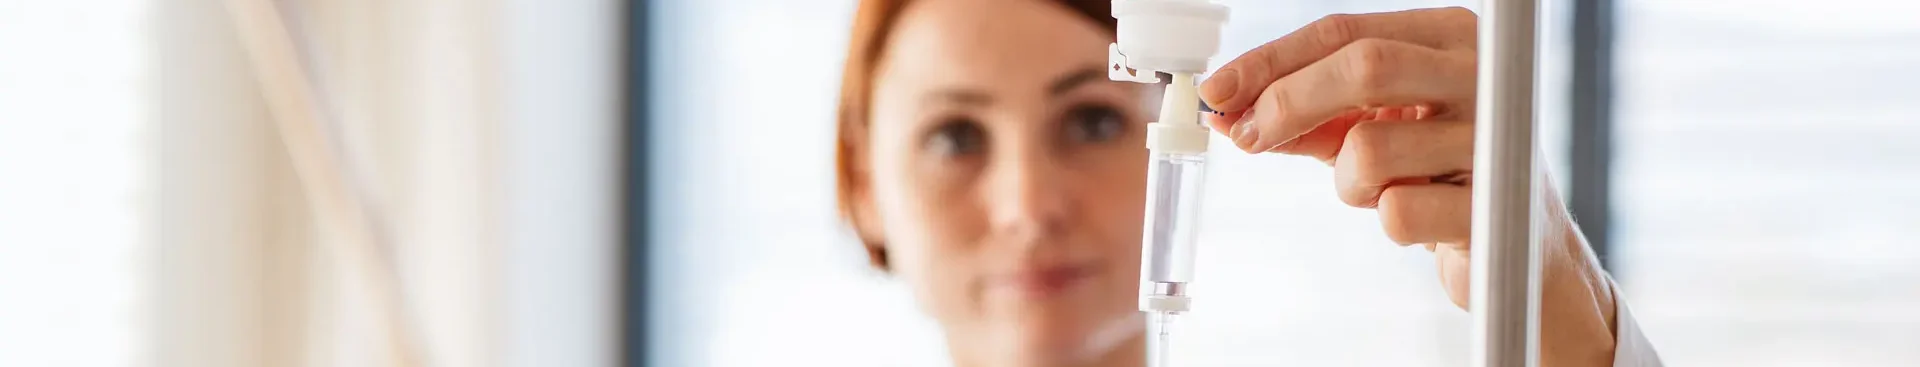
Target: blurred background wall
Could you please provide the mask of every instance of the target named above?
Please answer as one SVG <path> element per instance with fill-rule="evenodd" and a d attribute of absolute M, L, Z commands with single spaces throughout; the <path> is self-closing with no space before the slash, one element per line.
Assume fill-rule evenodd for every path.
<path fill-rule="evenodd" d="M 902 285 L 870 269 L 832 204 L 832 105 L 853 1 L 701 0 L 129 0 L 55 1 L 0 0 L 0 366 L 589 366 L 944 365 L 945 354 L 935 325 L 917 311 Z M 1918 5 L 1893 1 L 1547 0 L 1542 33 L 1541 138 L 1558 183 L 1575 201 L 1641 324 L 1670 364 L 1705 366 L 1907 366 L 1920 360 L 1920 249 L 1903 241 L 1920 234 L 1920 195 L 1906 187 L 1920 180 L 1920 94 Z M 1461 365 L 1467 317 L 1439 294 L 1429 254 L 1389 245 L 1371 214 L 1334 201 L 1325 166 L 1292 157 L 1215 154 L 1199 265 L 1205 305 L 1180 346 L 1194 365 Z M 1466 1 L 1226 1 L 1235 10 L 1222 54 L 1235 55 L 1329 13 L 1477 4 Z M 317 140 L 338 180 L 318 180 L 296 153 Z"/>

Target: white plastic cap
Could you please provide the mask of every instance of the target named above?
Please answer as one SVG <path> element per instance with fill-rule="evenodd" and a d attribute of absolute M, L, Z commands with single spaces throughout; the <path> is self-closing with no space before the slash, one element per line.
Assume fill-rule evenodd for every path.
<path fill-rule="evenodd" d="M 1186 312 L 1190 310 L 1191 300 L 1189 297 L 1174 295 L 1153 295 L 1141 298 L 1139 306 L 1142 311 L 1177 312 Z"/>
<path fill-rule="evenodd" d="M 1209 130 L 1199 123 L 1200 116 L 1198 111 L 1199 99 L 1192 74 L 1182 73 L 1174 73 L 1165 90 L 1158 120 L 1154 123 L 1148 124 L 1147 148 L 1156 152 L 1197 154 L 1207 152 Z"/>
<path fill-rule="evenodd" d="M 1219 51 L 1221 29 L 1228 19 L 1229 11 L 1227 7 L 1202 0 L 1113 0 L 1112 15 L 1118 20 L 1116 52 L 1124 57 L 1121 66 L 1139 70 L 1135 80 L 1144 79 L 1155 82 L 1152 72 L 1199 74 L 1205 72 L 1210 58 Z"/>

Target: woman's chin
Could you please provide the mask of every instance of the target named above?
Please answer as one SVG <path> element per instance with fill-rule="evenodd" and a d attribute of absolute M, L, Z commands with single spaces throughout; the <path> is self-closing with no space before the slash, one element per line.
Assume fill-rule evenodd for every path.
<path fill-rule="evenodd" d="M 1092 276 L 1070 282 L 1036 283 L 1045 286 L 997 287 L 988 289 L 984 299 L 987 312 L 984 329 L 968 328 L 986 333 L 967 338 L 988 348 L 979 351 L 998 362 L 987 364 L 998 366 L 1046 365 L 1072 365 L 1110 357 L 1115 348 L 1144 334 L 1144 320 L 1133 306 L 1134 289 L 1131 283 L 1108 284 Z"/>
<path fill-rule="evenodd" d="M 996 342 L 1003 351 L 1009 365 L 1048 365 L 1071 364 L 1104 358 L 1117 347 L 1141 334 L 1144 325 L 1133 312 L 1098 311 L 1081 309 L 1022 314 L 1008 321 L 1012 324 L 1001 328 Z"/>

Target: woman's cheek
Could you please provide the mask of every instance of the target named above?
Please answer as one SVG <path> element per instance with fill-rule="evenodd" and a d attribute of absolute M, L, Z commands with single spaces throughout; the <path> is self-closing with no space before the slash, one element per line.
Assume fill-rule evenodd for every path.
<path fill-rule="evenodd" d="M 886 244 L 889 259 L 893 267 L 893 277 L 908 284 L 923 312 L 937 318 L 944 319 L 956 312 L 954 279 L 952 263 L 940 260 L 938 246 L 924 236 L 927 232 L 911 225 L 889 227 L 889 238 Z M 892 223 L 917 223 L 909 218 L 895 218 Z"/>
<path fill-rule="evenodd" d="M 1095 206 L 1091 212 L 1098 213 L 1101 222 L 1093 228 L 1100 228 L 1102 241 L 1114 262 L 1112 266 L 1117 287 L 1130 298 L 1137 291 L 1139 266 L 1141 260 L 1140 247 L 1144 223 L 1146 180 L 1146 154 L 1141 153 L 1145 148 L 1121 150 L 1110 155 L 1100 171 L 1099 178 L 1091 182 L 1106 183 L 1081 191 L 1091 193 L 1098 200 L 1089 200 L 1090 204 Z"/>
<path fill-rule="evenodd" d="M 879 197 L 881 203 L 892 204 L 881 208 L 886 232 L 889 257 L 893 264 L 896 277 L 908 283 L 924 312 L 941 320 L 958 321 L 978 313 L 980 303 L 978 285 L 981 271 L 975 263 L 976 256 L 969 251 L 970 234 L 984 233 L 965 212 L 969 205 L 957 205 L 952 198 L 943 197 L 943 190 L 919 181 L 918 185 L 888 189 L 895 195 Z M 913 180 L 900 180 L 894 182 L 909 182 Z"/>

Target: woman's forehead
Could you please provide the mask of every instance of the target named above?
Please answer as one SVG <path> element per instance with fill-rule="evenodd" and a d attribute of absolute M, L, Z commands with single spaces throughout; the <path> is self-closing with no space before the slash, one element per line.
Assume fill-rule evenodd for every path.
<path fill-rule="evenodd" d="M 1105 64 L 1106 47 L 1112 38 L 1098 24 L 1054 2 L 1033 0 L 920 0 L 904 9 L 895 23 L 875 72 L 884 79 L 903 78 L 943 85 L 958 85 L 982 88 L 1016 86 L 1042 88 L 1059 74 L 1083 68 Z"/>

